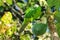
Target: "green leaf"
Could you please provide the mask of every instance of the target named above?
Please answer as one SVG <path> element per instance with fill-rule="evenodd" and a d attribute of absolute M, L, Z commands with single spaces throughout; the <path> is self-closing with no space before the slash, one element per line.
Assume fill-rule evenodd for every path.
<path fill-rule="evenodd" d="M 4 9 L 1 5 L 0 7 L 0 12 L 3 12 L 4 10 Z"/>
<path fill-rule="evenodd" d="M 6 0 L 6 2 L 10 5 L 12 5 L 12 3 L 13 5 L 12 0 Z"/>
<path fill-rule="evenodd" d="M 55 16 L 56 21 L 59 23 L 60 23 L 60 12 L 58 11 L 56 11 Z"/>
<path fill-rule="evenodd" d="M 57 9 L 60 7 L 60 0 L 47 0 L 48 5 L 51 7 L 52 6 L 56 6 L 56 10 Z"/>
<path fill-rule="evenodd" d="M 17 2 L 17 5 L 21 8 L 24 6 L 23 3 Z"/>
<path fill-rule="evenodd" d="M 16 33 L 17 27 L 16 21 L 13 21 L 10 28 L 8 30 L 7 28 L 6 35 L 11 36 L 12 36 L 12 33 L 13 35 L 15 31 Z"/>
<path fill-rule="evenodd" d="M 2 0 L 0 0 L 0 6 L 3 6 L 3 4 Z"/>
<path fill-rule="evenodd" d="M 31 29 L 32 25 L 33 24 L 29 23 L 26 28 L 27 29 Z"/>
<path fill-rule="evenodd" d="M 17 24 L 14 22 L 11 28 L 11 31 L 14 32 L 17 30 Z"/>
<path fill-rule="evenodd" d="M 33 25 L 32 30 L 33 34 L 38 35 L 42 35 L 46 32 L 47 26 L 46 24 L 38 23 L 37 23 Z"/>
<path fill-rule="evenodd" d="M 60 23 L 57 23 L 56 26 L 57 32 L 60 38 Z"/>
<path fill-rule="evenodd" d="M 6 35 L 11 36 L 12 36 L 13 32 L 12 33 L 11 28 L 6 31 Z"/>
<path fill-rule="evenodd" d="M 27 34 L 25 35 L 21 35 L 20 38 L 22 40 L 30 40 L 30 36 Z"/>

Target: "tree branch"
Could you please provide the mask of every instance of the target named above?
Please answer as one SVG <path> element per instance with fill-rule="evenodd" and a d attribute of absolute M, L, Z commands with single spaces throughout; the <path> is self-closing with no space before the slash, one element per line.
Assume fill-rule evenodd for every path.
<path fill-rule="evenodd" d="M 42 4 L 47 7 L 46 13 L 47 17 L 48 26 L 50 31 L 52 40 L 60 40 L 58 35 L 56 29 L 54 21 L 54 17 L 53 12 L 51 16 L 51 13 L 50 8 L 48 6 L 47 2 L 44 0 L 40 0 L 40 4 L 42 7 Z"/>
<path fill-rule="evenodd" d="M 13 7 L 6 3 L 3 3 L 10 8 L 15 14 L 16 12 L 16 14 L 19 19 L 19 20 L 23 21 L 23 18 L 21 14 L 19 13 L 21 12 L 16 11 Z"/>
<path fill-rule="evenodd" d="M 25 13 L 23 11 L 16 3 L 16 0 L 13 0 L 14 5 L 18 7 L 19 8 L 21 9 L 18 9 L 18 11 L 19 11 L 21 15 Z"/>

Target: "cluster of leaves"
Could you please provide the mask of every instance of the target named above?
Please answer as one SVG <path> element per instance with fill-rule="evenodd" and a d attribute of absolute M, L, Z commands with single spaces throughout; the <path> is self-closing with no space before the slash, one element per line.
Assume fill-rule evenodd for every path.
<path fill-rule="evenodd" d="M 43 15 L 43 17 L 40 16 L 42 15 L 41 6 L 37 3 L 37 0 L 21 0 L 20 2 L 19 0 L 16 0 L 16 4 L 14 5 L 14 3 L 13 3 L 14 0 L 0 0 L 0 12 L 4 12 L 4 15 L 0 18 L 1 24 L 0 24 L 0 35 L 1 35 L 2 40 L 4 40 L 5 35 L 6 37 L 13 37 L 14 34 L 17 30 L 18 27 L 17 27 L 17 23 L 12 19 L 13 18 L 12 13 L 9 11 L 7 12 L 5 10 L 9 10 L 10 8 L 9 8 L 11 6 L 12 7 L 12 6 L 16 6 L 16 8 L 15 7 L 16 11 L 19 10 L 20 11 L 19 9 L 22 9 L 24 11 L 25 14 L 23 19 L 25 20 L 22 22 L 22 28 L 24 30 L 24 29 L 27 26 L 28 28 L 27 28 L 26 31 L 27 29 L 31 29 L 31 30 L 29 30 L 31 34 L 30 36 L 29 33 L 24 35 L 24 32 L 22 33 L 23 35 L 19 35 L 19 39 L 21 39 L 21 40 L 30 40 L 31 39 L 31 35 L 33 34 L 33 35 L 35 35 L 35 36 L 40 36 L 43 35 L 46 31 L 47 30 L 47 18 L 45 17 L 46 15 Z M 49 7 L 51 8 L 52 6 L 55 6 L 56 9 L 56 13 L 54 14 L 54 17 L 55 17 L 56 29 L 57 29 L 57 31 L 60 37 L 60 29 L 59 29 L 60 28 L 60 25 L 59 24 L 60 24 L 60 10 L 58 10 L 60 8 L 59 4 L 60 5 L 60 3 L 59 3 L 60 1 L 59 0 L 47 0 L 47 3 L 49 4 Z M 27 24 L 32 23 L 32 25 L 31 26 Z M 13 40 L 18 40 L 18 39 L 13 39 Z M 37 4 L 38 6 L 34 5 Z M 8 6 L 5 5 L 8 4 Z M 36 20 L 36 19 L 39 19 L 39 20 Z M 16 5 L 18 5 L 18 7 Z M 53 2 L 53 1 L 55 1 Z M 5 4 L 5 3 L 7 3 Z M 52 3 L 54 3 L 52 4 Z M 52 12 L 52 13 L 54 13 Z M 9 6 L 9 7 L 8 7 Z M 17 12 L 18 13 L 18 12 Z M 21 16 L 21 15 L 20 15 Z M 40 18 L 41 17 L 41 18 Z M 16 19 L 15 19 L 16 20 Z M 20 21 L 20 20 L 19 20 Z M 34 22 L 35 21 L 35 22 Z M 27 25 L 28 25 L 28 26 Z M 20 30 L 19 30 L 20 31 Z M 32 30 L 32 31 L 31 31 Z"/>
<path fill-rule="evenodd" d="M 12 0 L 0 0 L 0 12 L 3 12 L 5 9 L 4 8 L 8 9 L 8 6 L 5 6 L 4 2 L 5 2 L 10 5 L 14 4 L 12 2 Z"/>
<path fill-rule="evenodd" d="M 0 31 L 1 39 L 4 40 L 5 40 L 4 37 L 1 37 L 5 35 L 5 37 L 11 37 L 14 33 L 15 32 L 17 31 L 17 26 L 15 21 L 13 21 L 11 12 L 5 12 L 5 13 L 0 19 L 1 19 L 0 22 Z"/>
<path fill-rule="evenodd" d="M 60 28 L 59 30 L 60 26 L 60 24 L 59 26 L 60 22 L 60 15 L 59 17 L 60 13 L 60 2 L 59 4 L 60 0 L 54 0 L 56 1 L 52 0 L 47 0 L 47 2 L 49 5 L 49 7 L 55 6 L 56 12 L 54 15 L 56 27 L 59 37 L 60 37 Z"/>

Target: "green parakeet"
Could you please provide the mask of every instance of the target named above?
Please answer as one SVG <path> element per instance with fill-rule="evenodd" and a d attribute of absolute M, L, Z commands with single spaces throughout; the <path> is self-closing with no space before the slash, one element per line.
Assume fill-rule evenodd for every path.
<path fill-rule="evenodd" d="M 23 21 L 21 29 L 20 27 L 20 32 L 18 33 L 21 33 L 25 28 L 28 24 L 30 22 L 31 22 L 39 17 L 40 17 L 41 13 L 41 7 L 31 7 L 33 8 L 29 8 L 25 11 L 26 13 L 24 17 L 24 21 Z"/>

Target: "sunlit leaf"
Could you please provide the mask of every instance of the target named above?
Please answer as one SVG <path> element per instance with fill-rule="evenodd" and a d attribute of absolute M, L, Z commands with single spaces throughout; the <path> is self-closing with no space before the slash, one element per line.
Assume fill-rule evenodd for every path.
<path fill-rule="evenodd" d="M 0 6 L 3 6 L 3 4 L 2 0 L 0 0 Z"/>
<path fill-rule="evenodd" d="M 24 35 L 21 35 L 20 39 L 23 40 L 30 40 L 30 38 L 28 34 Z"/>
<path fill-rule="evenodd" d="M 12 20 L 12 16 L 11 12 L 5 12 L 5 13 L 1 19 L 1 21 L 5 23 L 5 24 L 9 24 Z"/>
<path fill-rule="evenodd" d="M 6 0 L 6 2 L 10 5 L 12 5 L 12 0 Z"/>
<path fill-rule="evenodd" d="M 6 35 L 11 36 L 12 36 L 13 32 L 12 33 L 11 28 L 6 31 Z"/>
<path fill-rule="evenodd" d="M 15 23 L 14 22 L 11 28 L 12 32 L 15 32 L 17 29 L 17 24 Z"/>
<path fill-rule="evenodd" d="M 1 25 L 0 33 L 4 33 L 3 34 L 7 31 L 8 28 L 9 30 L 9 27 L 3 24 L 1 24 Z"/>
<path fill-rule="evenodd" d="M 17 2 L 17 5 L 21 8 L 24 6 L 23 3 Z"/>
<path fill-rule="evenodd" d="M 26 28 L 27 29 L 31 29 L 32 25 L 33 24 L 29 23 Z"/>

